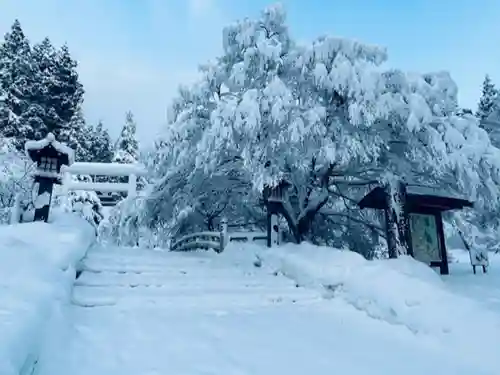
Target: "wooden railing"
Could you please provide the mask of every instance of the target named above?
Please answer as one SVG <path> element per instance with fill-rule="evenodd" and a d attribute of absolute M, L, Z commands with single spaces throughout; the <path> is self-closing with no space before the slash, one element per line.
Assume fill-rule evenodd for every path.
<path fill-rule="evenodd" d="M 223 234 L 220 232 L 199 232 L 186 235 L 174 242 L 171 246 L 171 251 L 182 251 L 205 250 L 213 250 L 219 253 L 223 251 L 225 247 L 225 242 Z"/>
<path fill-rule="evenodd" d="M 227 224 L 223 223 L 219 232 L 213 232 L 207 231 L 188 234 L 173 242 L 170 249 L 172 251 L 183 251 L 206 250 L 213 250 L 219 253 L 223 251 L 229 242 L 257 242 L 262 241 L 263 245 L 267 243 L 267 232 L 233 232 L 229 233 L 227 230 Z"/>

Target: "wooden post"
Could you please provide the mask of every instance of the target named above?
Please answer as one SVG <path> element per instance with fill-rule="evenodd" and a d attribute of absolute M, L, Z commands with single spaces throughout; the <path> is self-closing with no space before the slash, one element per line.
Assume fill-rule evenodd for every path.
<path fill-rule="evenodd" d="M 273 213 L 270 217 L 270 227 L 271 247 L 278 246 L 280 241 L 280 233 L 279 228 L 278 215 Z"/>
<path fill-rule="evenodd" d="M 135 174 L 131 174 L 130 176 L 129 174 L 129 179 L 128 184 L 129 182 L 128 193 L 128 197 L 135 198 L 137 193 L 137 177 Z"/>
<path fill-rule="evenodd" d="M 445 238 L 444 232 L 443 221 L 441 212 L 435 214 L 436 226 L 439 246 L 441 251 L 441 258 L 440 273 L 443 275 L 448 275 L 449 273 L 448 254 L 447 254 Z"/>
<path fill-rule="evenodd" d="M 226 246 L 229 241 L 228 232 L 228 224 L 226 219 L 222 218 L 221 222 L 220 231 L 220 242 L 219 253 L 220 253 L 224 250 Z"/>

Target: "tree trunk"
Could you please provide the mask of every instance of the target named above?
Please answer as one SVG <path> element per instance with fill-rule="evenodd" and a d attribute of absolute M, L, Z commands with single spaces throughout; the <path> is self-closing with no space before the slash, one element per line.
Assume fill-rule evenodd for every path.
<path fill-rule="evenodd" d="M 328 202 L 329 196 L 327 195 L 314 206 L 306 208 L 305 214 L 296 219 L 292 215 L 292 213 L 288 210 L 281 204 L 279 206 L 279 212 L 283 215 L 286 220 L 290 230 L 294 238 L 296 244 L 300 244 L 304 239 L 305 235 L 310 231 L 311 225 L 318 212 L 322 209 L 327 202 Z"/>
<path fill-rule="evenodd" d="M 406 186 L 401 182 L 397 182 L 396 186 L 386 185 L 386 199 L 387 199 L 385 212 L 388 248 L 389 252 L 389 258 L 396 258 L 400 255 L 406 255 L 410 253 L 410 248 L 409 223 L 406 204 Z"/>
<path fill-rule="evenodd" d="M 310 231 L 311 225 L 318 212 L 321 210 L 328 201 L 329 197 L 327 194 L 322 200 L 317 203 L 314 207 L 306 209 L 306 213 L 301 217 L 299 218 L 297 227 L 298 231 L 299 237 L 302 240 L 305 234 L 306 234 Z"/>

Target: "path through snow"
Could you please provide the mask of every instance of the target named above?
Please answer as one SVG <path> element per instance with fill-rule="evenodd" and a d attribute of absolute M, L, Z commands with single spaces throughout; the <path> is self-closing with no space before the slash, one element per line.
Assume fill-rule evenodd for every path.
<path fill-rule="evenodd" d="M 215 375 L 304 374 L 418 374 L 493 374 L 470 366 L 465 358 L 457 358 L 451 350 L 444 347 L 430 336 L 415 334 L 405 328 L 370 318 L 341 299 L 325 300 L 317 290 L 297 287 L 293 281 L 280 275 L 276 276 L 266 268 L 207 252 L 185 254 L 156 252 L 144 250 L 96 248 L 90 251 L 84 263 L 84 271 L 75 286 L 72 306 L 68 306 L 66 327 L 55 333 L 40 360 L 38 375 L 126 375 L 211 374 Z"/>

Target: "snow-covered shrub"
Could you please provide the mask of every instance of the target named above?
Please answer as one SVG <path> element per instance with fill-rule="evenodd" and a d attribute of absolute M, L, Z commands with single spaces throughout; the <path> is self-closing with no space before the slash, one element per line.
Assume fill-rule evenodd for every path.
<path fill-rule="evenodd" d="M 110 211 L 108 216 L 101 223 L 98 230 L 98 237 L 101 242 L 106 243 L 112 243 L 125 246 L 135 246 L 139 244 L 139 240 L 141 227 L 145 229 L 145 226 L 141 225 L 144 202 L 142 198 L 127 198 L 122 200 Z"/>
<path fill-rule="evenodd" d="M 16 199 L 16 195 L 19 195 L 21 206 L 21 210 L 27 209 L 31 199 L 31 193 L 33 186 L 33 180 L 31 175 L 34 165 L 25 155 L 16 149 L 13 142 L 9 139 L 0 137 L 0 224 L 5 224 L 9 222 L 10 215 Z"/>
<path fill-rule="evenodd" d="M 94 191 L 71 191 L 65 196 L 58 196 L 54 201 L 54 206 L 59 206 L 66 212 L 73 212 L 77 213 L 84 218 L 95 227 L 98 227 L 104 216 L 102 210 L 102 206 L 99 198 Z M 92 178 L 89 176 L 73 176 L 74 181 L 92 182 Z"/>

